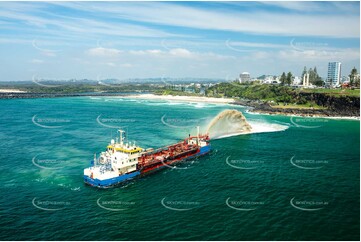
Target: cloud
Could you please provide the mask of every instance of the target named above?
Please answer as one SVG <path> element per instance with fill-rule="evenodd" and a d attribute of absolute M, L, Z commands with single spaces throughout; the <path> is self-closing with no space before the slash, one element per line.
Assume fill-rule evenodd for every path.
<path fill-rule="evenodd" d="M 317 66 L 319 74 L 323 77 L 327 77 L 327 63 L 333 61 L 340 61 L 342 64 L 342 75 L 348 74 L 354 65 L 359 65 L 360 54 L 358 49 L 317 49 L 301 51 L 290 49 L 284 49 L 280 50 L 266 51 L 262 50 L 253 52 L 241 57 L 237 61 L 238 65 L 243 68 L 242 70 L 251 72 L 253 75 L 272 74 L 272 75 L 290 71 L 296 75 L 301 75 L 304 66 L 311 67 Z"/>
<path fill-rule="evenodd" d="M 264 5 L 276 7 L 290 11 L 295 11 L 301 13 L 307 13 L 305 14 L 311 13 L 334 14 L 359 14 L 359 9 L 358 11 L 359 6 L 357 6 L 357 2 L 347 1 L 336 2 L 328 1 L 330 2 L 315 1 L 311 1 L 307 2 L 303 1 L 266 1 L 261 3 Z"/>
<path fill-rule="evenodd" d="M 45 36 L 53 36 L 64 37 L 64 32 L 68 36 L 77 37 L 81 39 L 87 37 L 96 35 L 105 36 L 140 37 L 180 37 L 185 35 L 172 34 L 160 29 L 150 27 L 140 24 L 135 23 L 131 24 L 124 21 L 112 21 L 107 19 L 108 15 L 103 17 L 87 16 L 80 14 L 82 17 L 73 17 L 79 15 L 65 14 L 58 14 L 48 9 L 51 4 L 41 5 L 43 8 L 31 8 L 27 12 L 26 7 L 12 8 L 13 5 L 9 3 L 1 3 L 0 18 L 5 19 L 0 26 L 4 28 L 6 24 L 8 29 L 22 31 L 28 31 L 28 28 L 23 28 L 31 25 L 33 33 L 41 33 Z M 32 6 L 36 6 L 40 3 L 33 3 Z M 87 6 L 83 6 L 83 10 L 85 10 Z"/>
<path fill-rule="evenodd" d="M 288 45 L 276 44 L 257 42 L 251 42 L 233 41 L 227 40 L 226 43 L 227 46 L 236 47 L 242 47 L 259 48 L 286 48 L 290 46 Z"/>
<path fill-rule="evenodd" d="M 10 7 L 0 12 L 0 16 L 10 19 L 19 20 L 42 29 L 47 29 L 52 26 L 77 34 L 81 33 L 117 36 L 168 37 L 172 36 L 185 37 L 186 35 L 178 33 L 171 33 L 174 31 L 158 26 L 152 26 L 151 23 L 166 26 L 177 26 L 200 29 L 228 31 L 259 34 L 297 36 L 326 36 L 336 38 L 352 37 L 357 39 L 360 34 L 359 11 L 354 9 L 359 7 L 359 3 L 337 2 L 333 3 L 307 2 L 269 2 L 255 3 L 249 2 L 242 4 L 252 11 L 246 11 L 241 8 L 235 9 L 225 7 L 218 9 L 198 6 L 193 4 L 181 5 L 176 3 L 154 2 L 124 2 L 118 3 L 108 2 L 75 3 L 71 2 L 57 2 L 39 6 L 37 11 L 32 9 L 35 14 L 30 15 L 31 11 L 25 11 L 23 6 L 14 10 Z M 83 17 L 74 17 L 75 15 L 65 15 L 45 14 L 50 4 L 63 7 L 73 11 L 77 11 Z M 280 7 L 289 11 L 274 11 L 270 8 L 259 8 L 263 5 Z M 13 5 L 2 4 L 5 7 Z M 127 23 L 130 19 L 133 24 Z M 84 12 L 89 13 L 84 17 Z"/>
<path fill-rule="evenodd" d="M 111 48 L 95 47 L 97 48 L 92 48 L 87 50 L 86 53 L 91 56 L 100 57 L 116 57 L 123 52 L 120 50 Z"/>
<path fill-rule="evenodd" d="M 204 52 L 206 53 L 191 51 L 190 50 L 183 48 L 173 48 L 175 49 L 160 50 L 156 49 L 148 50 L 135 50 L 137 51 L 132 50 L 128 52 L 129 54 L 134 55 L 144 55 L 156 57 L 168 58 L 185 59 L 183 58 L 197 60 L 205 59 L 203 60 L 212 59 L 232 59 L 235 57 L 231 56 L 221 55 L 210 52 Z"/>
<path fill-rule="evenodd" d="M 3 44 L 30 44 L 31 42 L 31 40 L 26 39 L 22 39 L 12 38 L 8 37 L 10 38 L 0 38 L 0 43 Z"/>
<path fill-rule="evenodd" d="M 324 12 L 323 14 L 309 14 L 289 12 L 275 12 L 257 9 L 250 12 L 235 12 L 231 10 L 215 10 L 206 8 L 202 9 L 196 7 L 165 3 L 145 3 L 123 4 L 111 5 L 102 3 L 92 5 L 92 11 L 97 10 L 104 13 L 114 14 L 114 17 L 119 18 L 171 26 L 179 26 L 192 28 L 218 30 L 239 32 L 263 34 L 303 36 L 326 36 L 339 38 L 342 37 L 359 37 L 359 15 L 349 15 L 346 10 L 345 13 Z M 305 3 L 283 5 L 297 9 L 307 8 L 307 3 Z"/>
<path fill-rule="evenodd" d="M 36 64 L 40 64 L 44 63 L 44 61 L 39 59 L 34 59 L 30 60 L 30 63 Z"/>
<path fill-rule="evenodd" d="M 148 50 L 130 50 L 129 53 L 135 55 L 155 55 L 153 56 L 164 54 L 164 52 L 158 49 L 150 49 Z"/>
<path fill-rule="evenodd" d="M 287 1 L 265 1 L 267 2 L 262 2 L 262 4 L 267 5 L 274 6 L 290 10 L 295 10 L 305 12 L 315 12 L 313 11 L 322 12 L 327 12 L 327 10 L 331 10 L 330 9 L 326 7 L 324 3 L 314 2 L 299 2 L 293 1 L 295 2 Z"/>
<path fill-rule="evenodd" d="M 189 58 L 187 57 L 192 57 L 193 55 L 189 50 L 181 48 L 177 48 L 175 49 L 171 49 L 170 48 L 169 53 L 172 55 L 180 57 L 184 57 Z"/>
<path fill-rule="evenodd" d="M 360 15 L 358 2 L 214 2 L 183 2 L 50 2 L 0 2 L 1 59 L 6 73 L 1 78 L 25 79 L 32 74 L 20 70 L 36 69 L 45 73 L 56 76 L 70 75 L 94 78 L 100 70 L 114 76 L 146 77 L 167 75 L 182 76 L 224 77 L 233 73 L 236 77 L 241 71 L 275 73 L 286 70 L 302 70 L 304 66 L 317 65 L 326 74 L 328 61 L 339 60 L 347 70 L 348 66 L 359 65 L 359 53 Z"/>
<path fill-rule="evenodd" d="M 122 63 L 124 64 L 120 64 L 120 66 L 125 68 L 129 68 L 133 67 L 133 65 L 129 63 Z"/>
<path fill-rule="evenodd" d="M 339 61 L 360 60 L 360 53 L 358 49 L 314 49 L 312 50 L 306 50 L 302 51 L 292 50 L 282 50 L 278 52 L 278 58 L 285 61 L 297 61 L 302 60 L 306 63 L 310 61 L 314 62 L 317 61 L 326 63 L 330 61 Z"/>
<path fill-rule="evenodd" d="M 163 53 L 159 50 L 148 50 L 145 52 L 152 54 L 158 54 Z"/>

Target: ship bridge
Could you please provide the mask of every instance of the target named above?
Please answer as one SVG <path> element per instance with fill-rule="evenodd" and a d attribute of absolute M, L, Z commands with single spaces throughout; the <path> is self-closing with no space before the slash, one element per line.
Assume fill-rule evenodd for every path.
<path fill-rule="evenodd" d="M 140 147 L 134 146 L 129 147 L 125 146 L 119 146 L 111 144 L 107 146 L 108 151 L 112 151 L 113 150 L 128 154 L 133 154 L 138 153 L 143 151 L 144 150 Z"/>

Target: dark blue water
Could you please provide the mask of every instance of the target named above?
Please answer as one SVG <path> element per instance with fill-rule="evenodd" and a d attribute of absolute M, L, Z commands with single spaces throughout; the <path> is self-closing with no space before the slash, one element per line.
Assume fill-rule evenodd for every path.
<path fill-rule="evenodd" d="M 262 126 L 282 130 L 280 124 L 287 125 L 285 131 L 257 133 L 220 139 L 211 142 L 213 150 L 211 154 L 181 165 L 173 169 L 168 169 L 134 181 L 116 189 L 100 190 L 83 185 L 82 170 L 89 165 L 94 153 L 103 151 L 111 136 L 115 136 L 118 125 L 126 129 L 128 139 L 145 148 L 165 145 L 186 137 L 197 123 L 204 128 L 209 121 L 220 112 L 228 108 L 246 111 L 242 107 L 220 105 L 122 99 L 81 97 L 75 98 L 0 100 L 0 165 L 1 171 L 0 240 L 359 240 L 360 188 L 360 134 L 359 121 L 322 119 L 292 119 L 288 117 L 245 114 L 248 120 Z M 114 128 L 104 127 L 97 120 L 103 123 Z"/>

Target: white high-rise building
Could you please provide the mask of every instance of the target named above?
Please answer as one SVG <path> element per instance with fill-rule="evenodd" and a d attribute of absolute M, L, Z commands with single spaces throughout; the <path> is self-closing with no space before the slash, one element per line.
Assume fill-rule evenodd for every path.
<path fill-rule="evenodd" d="M 341 62 L 329 62 L 328 65 L 328 73 L 326 82 L 331 86 L 336 86 L 340 84 L 341 76 Z"/>
<path fill-rule="evenodd" d="M 250 73 L 246 72 L 244 72 L 240 74 L 240 78 L 239 79 L 240 83 L 245 83 L 251 81 Z"/>

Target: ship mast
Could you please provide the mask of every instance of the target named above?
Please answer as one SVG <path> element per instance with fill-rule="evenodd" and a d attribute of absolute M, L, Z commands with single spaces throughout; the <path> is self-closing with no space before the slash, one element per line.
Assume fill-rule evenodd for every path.
<path fill-rule="evenodd" d="M 197 126 L 197 145 L 199 145 L 199 138 L 200 128 L 201 127 Z"/>
<path fill-rule="evenodd" d="M 123 139 L 124 141 L 123 133 L 125 133 L 125 131 L 119 129 L 118 131 L 120 134 L 120 140 L 119 141 L 121 146 L 123 146 Z"/>

